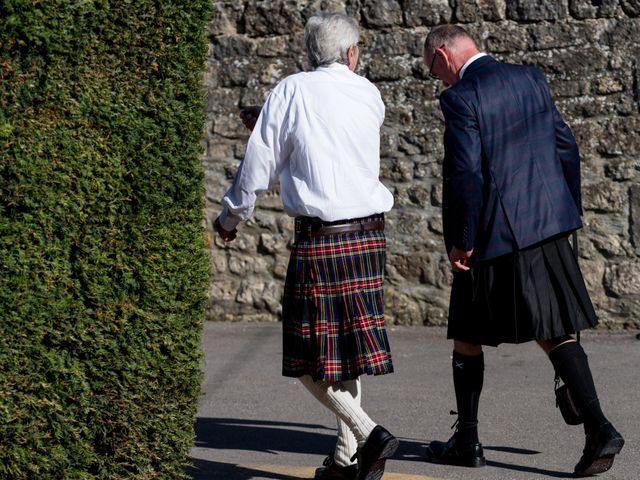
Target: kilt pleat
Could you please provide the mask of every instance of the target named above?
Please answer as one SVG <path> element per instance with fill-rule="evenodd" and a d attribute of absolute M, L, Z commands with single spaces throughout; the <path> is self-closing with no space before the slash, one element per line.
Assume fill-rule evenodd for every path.
<path fill-rule="evenodd" d="M 283 301 L 283 376 L 297 377 L 308 374 L 316 380 L 334 382 L 354 379 L 363 374 L 381 375 L 392 372 L 393 368 L 388 339 L 384 323 L 383 302 L 383 281 L 386 241 L 383 231 L 369 231 L 325 236 L 299 241 L 293 247 L 288 268 Z"/>
<path fill-rule="evenodd" d="M 533 340 L 549 340 L 597 326 L 597 317 L 590 299 L 583 277 L 568 240 L 564 237 L 551 239 L 518 252 L 480 263 L 467 272 L 454 273 L 449 313 L 448 337 L 474 344 L 495 345 L 502 343 L 521 343 Z"/>

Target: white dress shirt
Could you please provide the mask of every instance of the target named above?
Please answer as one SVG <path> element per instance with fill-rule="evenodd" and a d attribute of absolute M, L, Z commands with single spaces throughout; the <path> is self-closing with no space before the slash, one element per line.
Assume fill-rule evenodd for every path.
<path fill-rule="evenodd" d="M 221 226 L 226 230 L 232 230 L 240 222 L 248 219 L 253 211 L 257 194 L 280 182 L 280 192 L 286 214 L 293 216 L 318 217 L 326 221 L 356 218 L 389 211 L 393 205 L 393 195 L 379 180 L 379 166 L 380 128 L 384 119 L 384 106 L 378 89 L 365 78 L 354 73 L 347 66 L 335 63 L 329 66 L 317 68 L 313 71 L 291 75 L 280 82 L 269 95 L 249 139 L 244 159 L 241 163 L 233 184 L 222 199 Z"/>
<path fill-rule="evenodd" d="M 480 53 L 476 54 L 467 60 L 463 66 L 462 67 L 459 73 L 459 78 L 462 79 L 465 72 L 468 66 L 476 60 L 487 55 L 486 53 Z"/>

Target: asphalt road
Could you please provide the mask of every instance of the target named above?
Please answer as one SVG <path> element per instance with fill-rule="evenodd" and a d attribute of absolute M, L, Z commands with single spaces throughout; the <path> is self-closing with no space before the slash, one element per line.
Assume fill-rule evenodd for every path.
<path fill-rule="evenodd" d="M 449 429 L 455 418 L 448 414 L 455 404 L 451 374 L 451 346 L 442 328 L 394 327 L 389 332 L 396 373 L 379 377 L 363 377 L 363 406 L 372 418 L 400 438 L 401 444 L 393 459 L 387 462 L 384 480 L 522 480 L 548 478 L 573 478 L 572 472 L 584 445 L 583 427 L 566 426 L 555 406 L 553 390 L 553 369 L 543 353 L 534 343 L 485 348 L 485 380 L 480 406 L 479 431 L 488 465 L 479 469 L 433 465 L 422 461 L 424 446 L 431 440 L 447 440 L 453 431 Z M 187 471 L 194 480 L 222 479 L 227 480 L 269 479 L 290 480 L 312 478 L 314 470 L 333 449 L 335 440 L 335 419 L 296 380 L 281 377 L 281 325 L 270 323 L 210 323 L 205 324 L 203 347 L 205 353 L 203 395 L 200 402 L 196 427 L 197 441 L 191 452 L 193 467 Z M 626 439 L 626 444 L 610 471 L 597 477 L 612 480 L 640 480 L 640 343 L 633 333 L 588 333 L 583 338 L 604 412 Z"/>

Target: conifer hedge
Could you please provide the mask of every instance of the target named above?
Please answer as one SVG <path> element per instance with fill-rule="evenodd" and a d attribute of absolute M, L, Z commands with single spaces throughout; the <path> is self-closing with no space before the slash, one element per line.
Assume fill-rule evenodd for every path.
<path fill-rule="evenodd" d="M 210 15 L 210 0 L 0 0 L 0 479 L 123 479 L 180 478 L 193 437 L 193 425 L 200 385 L 199 346 L 208 268 L 203 231 L 203 178 L 200 165 L 203 116 L 202 72 L 206 53 L 205 27 Z"/>

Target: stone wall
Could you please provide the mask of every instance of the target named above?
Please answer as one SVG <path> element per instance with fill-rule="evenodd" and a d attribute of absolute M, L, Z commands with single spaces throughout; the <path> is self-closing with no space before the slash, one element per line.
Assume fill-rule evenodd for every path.
<path fill-rule="evenodd" d="M 215 1 L 216 12 L 209 28 L 211 42 L 206 83 L 208 93 L 205 164 L 208 227 L 219 211 L 221 197 L 230 184 L 244 152 L 247 134 L 238 117 L 239 106 L 262 103 L 270 89 L 285 76 L 308 68 L 303 43 L 303 27 L 307 18 L 317 11 L 344 11 L 361 21 L 363 44 L 358 72 L 377 84 L 386 105 L 386 119 L 382 130 L 381 179 L 395 195 L 395 207 L 387 216 L 388 257 L 387 261 L 386 310 L 388 321 L 400 324 L 444 324 L 451 277 L 441 238 L 441 169 L 443 128 L 438 103 L 439 84 L 429 79 L 421 58 L 422 46 L 430 26 L 450 22 L 464 24 L 483 49 L 501 60 L 536 65 L 546 74 L 558 107 L 575 133 L 581 149 L 585 228 L 580 233 L 581 264 L 604 328 L 640 328 L 640 149 L 639 68 L 640 56 L 640 0 L 402 0 L 294 1 Z M 240 227 L 238 238 L 228 246 L 212 235 L 211 285 L 208 318 L 214 320 L 277 320 L 292 233 L 292 220 L 283 214 L 277 191 L 266 192 L 259 198 L 253 219 Z"/>

